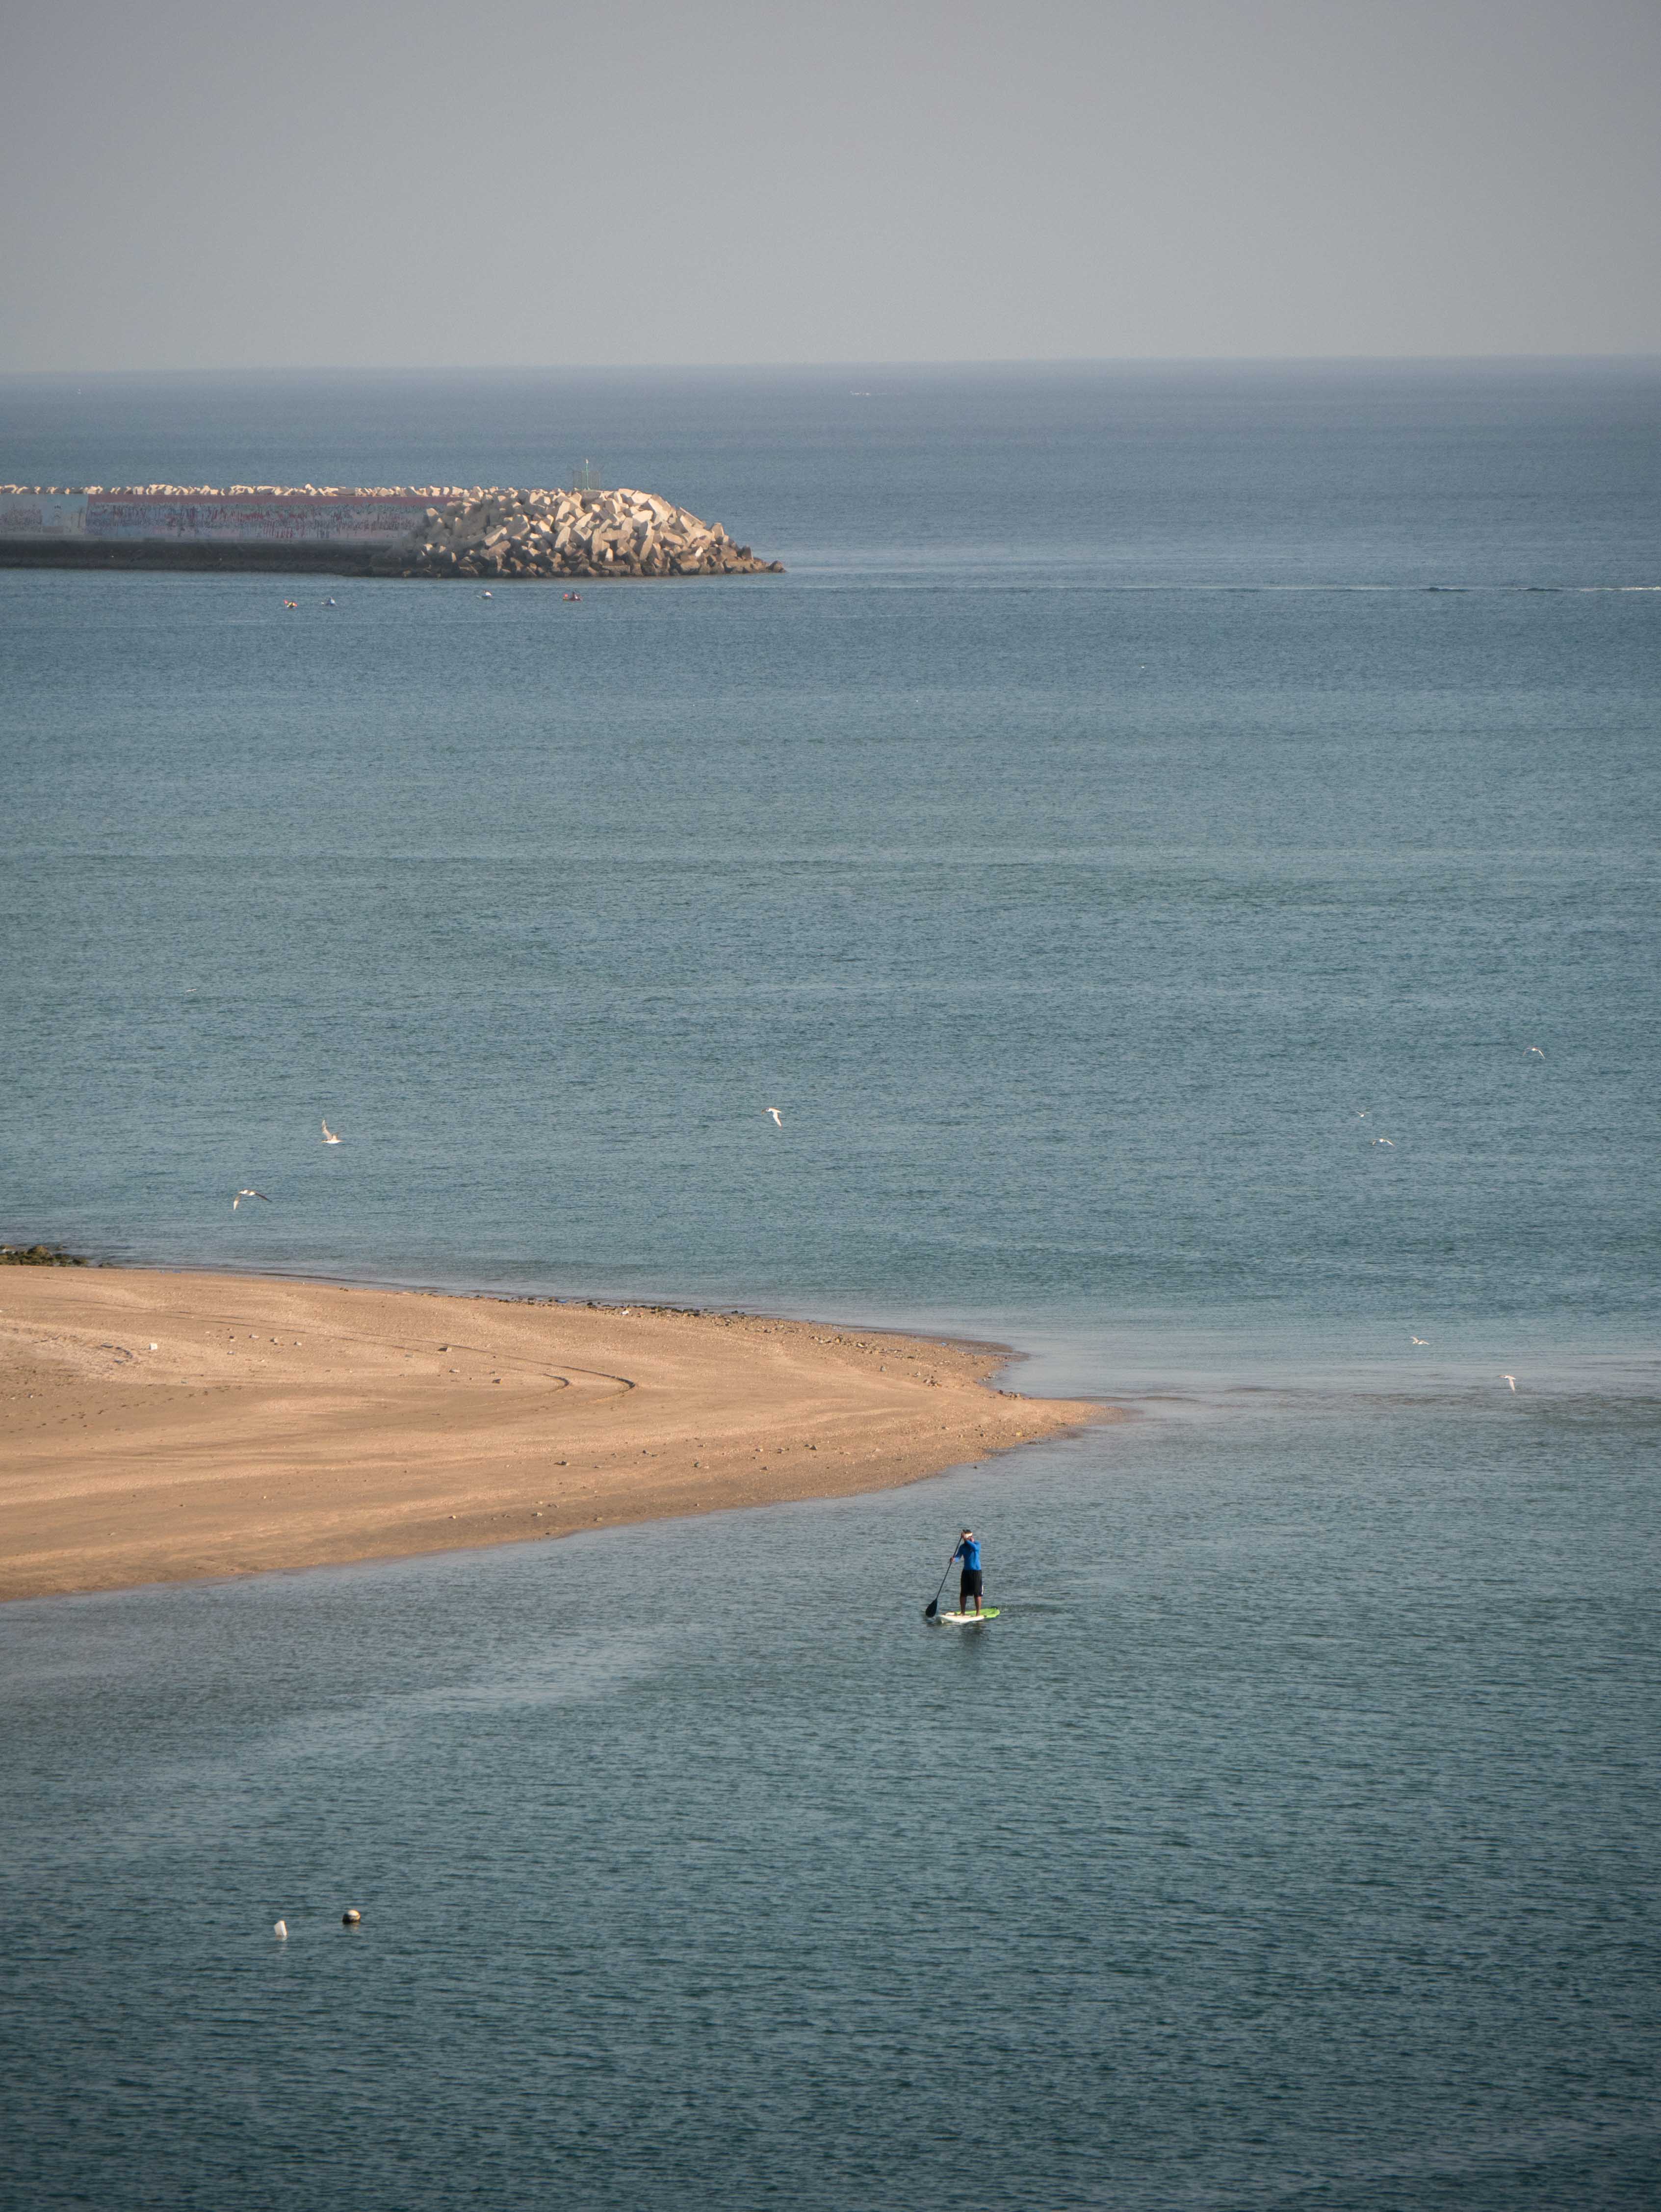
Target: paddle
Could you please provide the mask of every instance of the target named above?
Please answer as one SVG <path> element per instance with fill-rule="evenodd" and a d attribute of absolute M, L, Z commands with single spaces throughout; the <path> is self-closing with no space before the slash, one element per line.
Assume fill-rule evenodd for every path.
<path fill-rule="evenodd" d="M 945 1588 L 957 1559 L 956 1549 L 948 1562 L 938 1589 L 924 1610 L 924 1620 L 932 1620 L 937 1616 L 940 1597 Z"/>

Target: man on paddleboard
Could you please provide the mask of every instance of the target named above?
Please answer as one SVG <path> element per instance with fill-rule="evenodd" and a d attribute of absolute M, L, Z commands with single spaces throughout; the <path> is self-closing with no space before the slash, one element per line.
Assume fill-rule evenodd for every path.
<path fill-rule="evenodd" d="M 959 1612 L 970 1611 L 970 1600 L 973 1599 L 973 1611 L 977 1613 L 982 1610 L 983 1577 L 981 1566 L 981 1546 L 972 1530 L 964 1528 L 952 1558 L 962 1562 L 960 1578 Z"/>

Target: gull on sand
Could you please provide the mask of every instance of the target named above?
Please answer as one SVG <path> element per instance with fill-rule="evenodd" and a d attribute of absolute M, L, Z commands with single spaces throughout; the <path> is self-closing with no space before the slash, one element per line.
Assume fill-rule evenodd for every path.
<path fill-rule="evenodd" d="M 342 1141 L 339 1136 L 329 1131 L 326 1118 L 321 1121 L 322 1138 L 326 1144 L 338 1145 Z"/>
<path fill-rule="evenodd" d="M 233 1211 L 236 1211 L 244 1199 L 258 1199 L 268 1203 L 271 1202 L 265 1194 L 252 1188 L 247 1188 L 240 1190 L 234 1196 Z"/>
<path fill-rule="evenodd" d="M 780 1111 L 776 1107 L 770 1107 L 765 1109 L 766 1114 L 771 1117 L 776 1125 L 782 1129 L 782 1118 Z"/>

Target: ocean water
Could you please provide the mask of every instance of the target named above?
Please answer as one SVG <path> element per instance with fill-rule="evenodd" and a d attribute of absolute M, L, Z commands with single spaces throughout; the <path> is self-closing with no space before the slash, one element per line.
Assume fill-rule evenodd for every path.
<path fill-rule="evenodd" d="M 0 1617 L 7 1943 L 0 1953 L 0 2203 L 118 2206 L 642 2203 L 888 2206 L 929 2191 L 1043 2208 L 1650 2204 L 1661 2184 L 1657 1954 L 1657 775 L 1661 375 L 1652 364 L 0 382 L 0 473 L 14 480 L 558 481 L 577 463 L 674 495 L 790 568 L 739 584 L 556 589 L 0 571 L 1 1232 L 131 1260 L 530 1292 L 735 1304 L 989 1335 L 1030 1356 L 1022 1386 L 1098 1394 L 1130 1420 L 897 1495 L 346 1572 L 9 1607 Z M 986 1532 L 996 1626 L 956 1638 L 918 1618 L 964 1516 Z"/>

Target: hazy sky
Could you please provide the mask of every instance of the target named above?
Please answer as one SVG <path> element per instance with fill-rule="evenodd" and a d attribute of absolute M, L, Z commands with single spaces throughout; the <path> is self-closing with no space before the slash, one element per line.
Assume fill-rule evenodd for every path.
<path fill-rule="evenodd" d="M 5 0 L 0 182 L 0 368 L 78 368 L 1661 352 L 1661 5 L 1639 0 Z"/>

